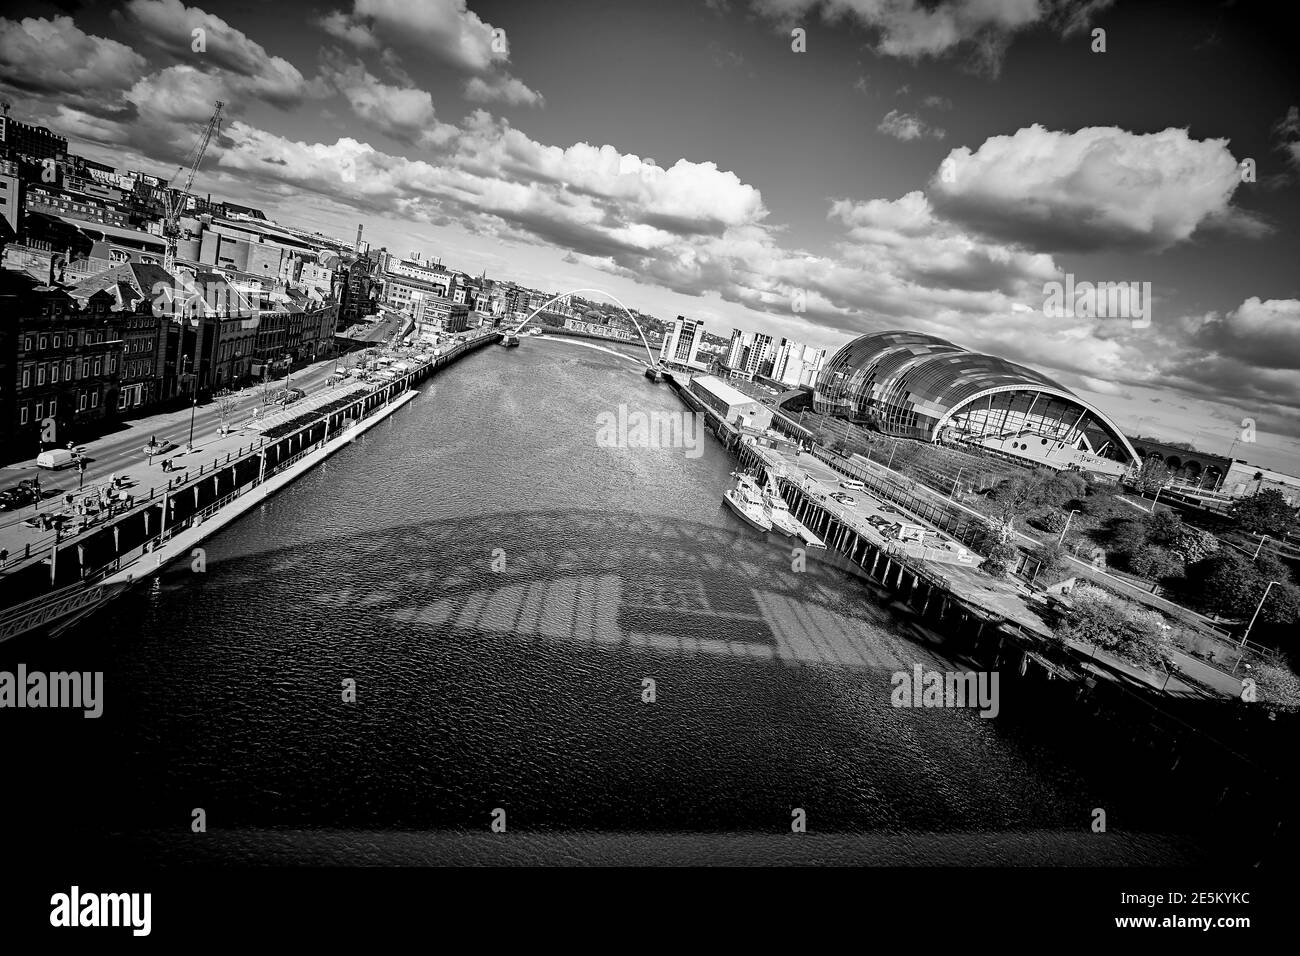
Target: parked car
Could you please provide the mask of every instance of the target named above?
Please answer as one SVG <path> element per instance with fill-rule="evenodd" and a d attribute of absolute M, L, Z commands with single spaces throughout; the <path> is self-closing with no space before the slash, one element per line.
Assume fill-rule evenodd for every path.
<path fill-rule="evenodd" d="M 851 496 L 841 492 L 831 493 L 832 499 L 842 504 L 849 504 L 854 503 L 856 499 Z"/>
<path fill-rule="evenodd" d="M 143 453 L 150 456 L 163 454 L 178 447 L 175 443 L 167 439 L 156 439 L 151 442 L 143 446 Z"/>
<path fill-rule="evenodd" d="M 884 504 L 879 509 L 882 513 L 895 514 L 902 514 L 899 510 L 888 504 Z"/>

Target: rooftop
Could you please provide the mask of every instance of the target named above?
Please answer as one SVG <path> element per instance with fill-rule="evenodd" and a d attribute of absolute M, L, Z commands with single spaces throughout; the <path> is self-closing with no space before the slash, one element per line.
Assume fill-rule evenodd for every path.
<path fill-rule="evenodd" d="M 697 384 L 725 402 L 730 406 L 758 401 L 758 399 L 746 394 L 720 378 L 710 375 L 698 375 L 691 379 L 692 385 Z"/>

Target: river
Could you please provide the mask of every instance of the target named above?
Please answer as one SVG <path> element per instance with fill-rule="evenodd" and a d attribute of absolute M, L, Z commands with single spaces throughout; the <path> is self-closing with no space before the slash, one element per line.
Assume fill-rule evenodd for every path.
<path fill-rule="evenodd" d="M 964 670 L 938 639 L 871 585 L 811 560 L 800 569 L 788 544 L 760 538 L 721 506 L 733 462 L 710 435 L 700 449 L 601 447 L 597 419 L 620 409 L 680 413 L 674 393 L 643 378 L 637 364 L 572 343 L 525 338 L 519 349 L 486 348 L 421 384 L 421 397 L 205 544 L 204 571 L 179 563 L 57 640 L 27 640 L 3 646 L 3 666 L 105 671 L 105 716 L 11 711 L 10 761 L 27 775 L 33 825 L 144 860 L 244 859 L 436 862 L 450 859 L 427 834 L 485 833 L 499 807 L 510 831 L 535 836 L 546 862 L 582 859 L 581 846 L 544 842 L 571 833 L 617 835 L 624 863 L 637 860 L 637 838 L 691 845 L 691 835 L 744 834 L 743 861 L 779 860 L 797 810 L 842 862 L 1203 863 L 1216 851 L 1194 833 L 1161 823 L 1166 799 L 1053 743 L 1008 693 L 995 720 L 968 709 L 908 709 L 891 706 L 891 674 L 912 669 Z M 197 851 L 189 830 L 195 807 L 219 840 Z M 1101 806 L 1128 831 L 1092 833 L 1093 808 Z M 649 677 L 656 700 L 642 700 Z"/>

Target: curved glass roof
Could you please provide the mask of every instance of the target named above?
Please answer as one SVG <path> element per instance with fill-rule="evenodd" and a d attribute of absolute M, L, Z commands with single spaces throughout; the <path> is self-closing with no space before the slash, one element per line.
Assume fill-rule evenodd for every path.
<path fill-rule="evenodd" d="M 1104 415 L 1051 378 L 1040 372 L 996 356 L 971 351 L 944 339 L 915 331 L 892 330 L 864 334 L 847 343 L 829 359 L 818 377 L 814 390 L 814 404 L 819 412 L 837 414 L 859 422 L 874 422 L 886 432 L 913 437 L 932 437 L 940 423 L 972 399 L 1000 392 L 1050 392 L 1092 416 L 1127 447 L 1127 441 Z"/>

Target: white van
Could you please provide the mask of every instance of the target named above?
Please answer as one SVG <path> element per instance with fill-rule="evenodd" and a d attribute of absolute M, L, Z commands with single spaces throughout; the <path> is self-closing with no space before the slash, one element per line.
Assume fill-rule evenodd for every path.
<path fill-rule="evenodd" d="M 844 489 L 861 491 L 865 491 L 865 485 L 859 481 L 849 479 L 840 481 L 839 486 Z"/>
<path fill-rule="evenodd" d="M 55 470 L 73 466 L 75 464 L 76 458 L 72 452 L 66 449 L 54 449 L 38 454 L 36 461 L 37 467 Z"/>

